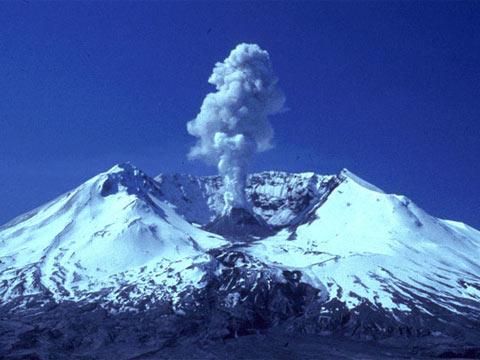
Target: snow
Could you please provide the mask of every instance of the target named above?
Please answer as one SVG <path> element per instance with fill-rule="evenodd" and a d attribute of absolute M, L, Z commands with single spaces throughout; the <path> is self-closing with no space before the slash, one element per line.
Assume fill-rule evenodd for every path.
<path fill-rule="evenodd" d="M 195 258 L 207 261 L 206 250 L 224 245 L 226 241 L 217 235 L 208 233 L 189 224 L 168 205 L 157 199 L 150 193 L 143 198 L 135 194 L 139 187 L 132 188 L 119 184 L 117 193 L 105 197 L 100 194 L 103 185 L 112 174 L 133 173 L 128 175 L 138 176 L 138 169 L 126 169 L 116 166 L 109 171 L 93 178 L 68 194 L 40 209 L 35 216 L 3 230 L 0 237 L 2 245 L 2 262 L 6 257 L 6 266 L 10 267 L 30 269 L 23 279 L 26 289 L 34 289 L 31 272 L 38 274 L 43 285 L 52 291 L 58 298 L 63 297 L 79 298 L 85 293 L 120 284 L 126 277 L 146 266 L 154 268 L 161 263 L 187 262 L 185 267 L 191 266 Z M 15 281 L 2 265 L 0 271 L 7 281 Z M 196 285 L 198 281 L 198 275 L 186 282 Z"/>
<path fill-rule="evenodd" d="M 278 226 L 283 226 L 299 222 L 310 209 L 324 196 L 328 189 L 327 184 L 334 176 L 321 176 L 311 172 L 294 174 L 283 172 L 270 171 L 251 175 L 247 179 L 246 195 L 248 200 L 252 204 L 253 212 L 265 220 L 269 225 Z M 223 180 L 220 176 L 196 177 L 181 174 L 169 175 L 160 174 L 156 179 L 162 192 L 161 198 L 172 205 L 177 213 L 182 215 L 187 221 L 205 225 L 223 213 L 225 205 L 222 193 L 223 187 Z M 309 203 L 301 204 L 307 195 L 310 199 Z"/>
<path fill-rule="evenodd" d="M 364 188 L 365 188 L 374 192 L 384 193 L 384 191 L 368 182 L 362 179 L 347 169 L 345 167 L 340 173 L 340 177 L 345 178 L 347 178 L 353 181 Z"/>
<path fill-rule="evenodd" d="M 404 284 L 412 284 L 428 296 L 432 295 L 446 296 L 446 301 L 440 301 L 445 308 L 453 298 L 479 300 L 478 295 L 471 287 L 459 288 L 458 281 L 468 279 L 478 285 L 478 277 L 471 274 L 480 274 L 478 262 L 480 255 L 479 236 L 473 237 L 471 231 L 455 230 L 445 226 L 445 222 L 428 215 L 403 196 L 386 194 L 350 173 L 343 171 L 344 181 L 328 196 L 328 200 L 314 212 L 314 220 L 299 226 L 295 230 L 285 229 L 247 249 L 250 254 L 269 264 L 302 270 L 318 286 L 322 284 L 331 284 L 330 294 L 335 297 L 338 289 L 342 289 L 340 298 L 353 308 L 362 298 L 380 304 L 385 308 L 405 311 L 410 305 L 399 303 L 394 296 L 399 294 L 411 301 L 410 296 L 400 288 Z"/>
<path fill-rule="evenodd" d="M 306 173 L 293 174 L 272 171 L 249 175 L 246 192 L 255 214 L 279 230 L 274 235 L 252 238 L 251 242 L 236 245 L 235 249 L 251 257 L 251 266 L 266 267 L 281 274 L 282 270 L 299 270 L 302 274 L 302 280 L 323 291 L 324 300 L 337 298 L 352 308 L 367 300 L 379 307 L 408 313 L 415 307 L 426 313 L 430 312 L 426 303 L 433 302 L 451 312 L 480 311 L 480 232 L 462 223 L 432 217 L 404 196 L 386 193 L 345 169 L 337 176 Z M 56 299 L 88 299 L 105 295 L 107 300 L 122 304 L 121 309 L 133 309 L 136 301 L 146 294 L 154 294 L 158 299 L 167 298 L 175 303 L 183 290 L 204 286 L 204 278 L 209 271 L 220 272 L 213 264 L 209 250 L 227 248 L 231 241 L 221 236 L 205 231 L 203 227 L 223 210 L 222 182 L 220 177 L 196 177 L 189 175 L 162 175 L 153 180 L 131 164 L 121 164 L 97 176 L 51 202 L 0 227 L 0 280 L 4 284 L 0 289 L 0 297 L 4 301 L 19 296 L 31 295 L 48 289 Z M 240 299 L 231 298 L 232 305 Z"/>

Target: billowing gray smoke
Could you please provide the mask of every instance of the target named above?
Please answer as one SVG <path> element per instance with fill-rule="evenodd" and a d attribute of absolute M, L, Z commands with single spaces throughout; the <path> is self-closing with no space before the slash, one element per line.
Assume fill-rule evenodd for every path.
<path fill-rule="evenodd" d="M 188 155 L 192 159 L 202 159 L 211 164 L 216 164 L 220 173 L 224 179 L 225 214 L 233 208 L 248 208 L 245 197 L 245 185 L 248 165 L 254 153 L 270 149 L 273 131 L 267 116 L 280 112 L 283 108 L 285 97 L 277 85 L 278 80 L 274 73 L 268 52 L 261 49 L 258 45 L 242 43 L 236 46 L 225 60 L 216 64 L 208 81 L 216 87 L 216 92 L 210 93 L 206 96 L 197 117 L 187 124 L 188 132 L 199 139 Z"/>

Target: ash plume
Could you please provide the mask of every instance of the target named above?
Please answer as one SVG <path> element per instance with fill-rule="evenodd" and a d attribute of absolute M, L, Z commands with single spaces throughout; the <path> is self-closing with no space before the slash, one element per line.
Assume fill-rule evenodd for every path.
<path fill-rule="evenodd" d="M 245 196 L 245 187 L 248 164 L 255 153 L 264 151 L 272 147 L 271 142 L 273 135 L 273 130 L 269 121 L 268 116 L 282 111 L 285 100 L 283 93 L 278 87 L 278 80 L 273 71 L 269 53 L 255 44 L 242 44 L 237 45 L 223 62 L 216 63 L 208 82 L 216 87 L 216 92 L 209 93 L 204 99 L 200 111 L 196 118 L 187 123 L 187 129 L 190 134 L 198 138 L 197 143 L 191 149 L 189 153 L 189 159 L 201 159 L 210 164 L 216 164 L 219 172 L 224 180 L 225 214 L 233 208 L 248 208 Z"/>

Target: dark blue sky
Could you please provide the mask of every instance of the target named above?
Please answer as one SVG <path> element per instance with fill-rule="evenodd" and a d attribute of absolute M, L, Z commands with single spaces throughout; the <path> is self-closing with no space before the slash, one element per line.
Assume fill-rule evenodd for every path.
<path fill-rule="evenodd" d="M 163 172 L 213 173 L 216 169 L 187 161 L 186 154 L 194 139 L 187 134 L 184 123 L 196 116 L 205 93 L 213 90 L 207 81 L 215 62 L 224 59 L 238 42 L 255 42 L 269 51 L 286 96 L 289 111 L 273 118 L 276 148 L 257 157 L 252 170 L 274 169 L 334 173 L 345 167 L 387 191 L 406 195 L 433 215 L 463 221 L 480 228 L 480 2 L 392 3 L 229 3 L 39 3 L 25 2 L 0 2 L 0 223 L 49 200 L 118 162 L 131 161 L 151 175 Z"/>

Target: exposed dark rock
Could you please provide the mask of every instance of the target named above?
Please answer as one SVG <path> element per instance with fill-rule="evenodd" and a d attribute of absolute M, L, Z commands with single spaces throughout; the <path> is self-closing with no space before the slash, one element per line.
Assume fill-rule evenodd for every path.
<path fill-rule="evenodd" d="M 264 221 L 247 210 L 242 208 L 232 208 L 228 213 L 220 216 L 205 226 L 205 229 L 211 232 L 226 236 L 233 237 L 262 236 L 265 236 L 273 231 Z"/>

